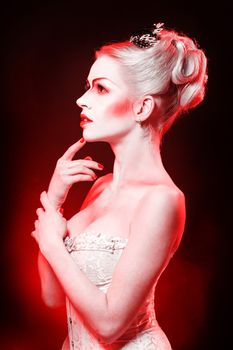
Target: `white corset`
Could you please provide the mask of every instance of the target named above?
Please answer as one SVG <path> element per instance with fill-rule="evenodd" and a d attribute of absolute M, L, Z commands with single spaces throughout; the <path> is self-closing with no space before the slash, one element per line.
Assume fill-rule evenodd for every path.
<path fill-rule="evenodd" d="M 138 312 L 125 333 L 111 344 L 107 344 L 93 333 L 85 322 L 77 313 L 67 298 L 67 313 L 69 336 L 69 340 L 63 344 L 62 350 L 86 350 L 93 349 L 97 350 L 101 349 L 116 350 L 120 349 L 161 350 L 171 350 L 171 347 L 165 335 L 159 326 L 155 317 L 154 304 L 154 293 L 155 285 L 154 285 Z M 113 235 L 94 231 L 80 233 L 75 237 L 67 237 L 64 242 L 66 247 L 72 258 L 79 267 L 82 272 L 102 291 L 106 293 L 111 282 L 114 270 L 127 243 L 128 239 L 117 235 Z"/>

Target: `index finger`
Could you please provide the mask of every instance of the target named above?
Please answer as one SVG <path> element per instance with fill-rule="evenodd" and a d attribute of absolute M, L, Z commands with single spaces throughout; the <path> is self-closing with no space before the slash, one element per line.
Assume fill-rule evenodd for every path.
<path fill-rule="evenodd" d="M 86 141 L 85 142 L 84 138 L 80 138 L 82 139 L 79 139 L 76 143 L 72 144 L 62 156 L 60 159 L 67 160 L 71 160 L 78 151 L 85 145 Z"/>

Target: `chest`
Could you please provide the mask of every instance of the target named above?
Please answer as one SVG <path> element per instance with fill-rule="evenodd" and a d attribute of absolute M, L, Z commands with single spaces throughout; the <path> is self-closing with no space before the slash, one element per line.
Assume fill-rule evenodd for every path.
<path fill-rule="evenodd" d="M 93 231 L 105 233 L 109 233 L 128 238 L 130 231 L 130 225 L 137 207 L 141 202 L 145 191 L 137 190 L 131 191 L 129 190 L 120 192 L 117 194 L 113 195 L 106 191 L 101 194 L 83 210 L 76 214 L 69 224 L 69 229 L 71 236 L 76 235 L 85 231 Z"/>

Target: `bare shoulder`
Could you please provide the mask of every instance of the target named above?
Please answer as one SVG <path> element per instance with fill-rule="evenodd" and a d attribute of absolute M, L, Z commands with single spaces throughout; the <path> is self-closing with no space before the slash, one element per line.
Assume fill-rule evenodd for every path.
<path fill-rule="evenodd" d="M 150 213 L 156 211 L 154 210 L 162 209 L 166 212 L 170 211 L 171 212 L 175 212 L 180 209 L 185 207 L 185 197 L 182 191 L 178 188 L 174 186 L 170 186 L 161 184 L 161 185 L 150 186 L 150 187 L 145 193 L 141 200 L 138 204 L 137 210 L 139 211 L 143 210 L 148 212 L 148 217 Z"/>
<path fill-rule="evenodd" d="M 181 206 L 185 206 L 185 197 L 182 191 L 178 188 L 174 186 L 162 185 L 157 185 L 150 188 L 143 198 L 144 204 L 148 203 L 147 204 L 158 207 L 158 205 L 164 206 L 168 210 L 175 210 L 180 209 Z"/>
<path fill-rule="evenodd" d="M 135 235 L 135 242 L 142 239 L 139 228 L 143 227 L 148 236 L 148 241 L 160 239 L 168 242 L 176 242 L 173 244 L 178 246 L 184 230 L 185 220 L 185 196 L 181 190 L 174 186 L 161 185 L 157 185 L 152 187 L 147 191 L 138 204 L 131 222 L 131 227 L 132 231 L 131 234 Z"/>

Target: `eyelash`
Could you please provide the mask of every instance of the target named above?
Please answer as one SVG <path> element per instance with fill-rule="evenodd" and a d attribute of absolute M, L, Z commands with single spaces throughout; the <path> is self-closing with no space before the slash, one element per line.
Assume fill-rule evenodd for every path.
<path fill-rule="evenodd" d="M 96 87 L 98 91 L 98 93 L 102 93 L 106 92 L 106 90 L 101 84 L 97 84 Z"/>
<path fill-rule="evenodd" d="M 100 84 L 94 84 L 94 88 L 96 88 L 98 93 L 102 94 L 103 93 L 107 92 L 107 90 Z M 91 88 L 90 87 L 89 83 L 86 83 L 84 88 L 86 92 L 87 91 Z"/>

